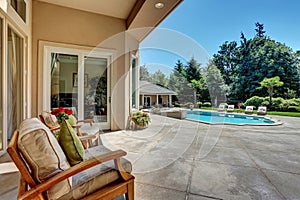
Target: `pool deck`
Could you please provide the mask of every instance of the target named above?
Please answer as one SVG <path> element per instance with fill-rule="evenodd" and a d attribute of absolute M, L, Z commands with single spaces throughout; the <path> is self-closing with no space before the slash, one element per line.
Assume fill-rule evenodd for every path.
<path fill-rule="evenodd" d="M 283 124 L 279 126 L 251 126 L 211 125 L 185 120 L 180 120 L 151 114 L 152 122 L 147 129 L 119 131 L 101 134 L 103 144 L 112 149 L 121 148 L 128 152 L 127 158 L 133 163 L 133 173 L 136 178 L 136 200 L 161 200 L 198 200 L 221 199 L 300 199 L 300 118 L 284 117 L 273 117 L 281 120 Z M 0 199 L 16 199 L 18 172 L 7 174 L 1 174 L 0 179 L 2 183 L 0 190 Z M 2 156 L 0 162 L 6 161 L 6 156 Z"/>

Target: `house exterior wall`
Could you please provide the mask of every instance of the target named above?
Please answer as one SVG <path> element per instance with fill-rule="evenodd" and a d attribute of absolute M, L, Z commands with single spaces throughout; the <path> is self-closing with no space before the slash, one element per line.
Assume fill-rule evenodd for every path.
<path fill-rule="evenodd" d="M 126 31 L 126 24 L 125 20 L 87 12 L 36 1 L 33 1 L 32 42 L 32 86 L 31 90 L 32 106 L 32 115 L 37 116 L 42 110 L 43 105 L 41 99 L 42 92 L 41 85 L 44 83 L 41 76 L 43 68 L 38 61 L 42 51 L 39 48 L 40 41 L 46 41 L 59 43 L 93 47 L 97 46 L 106 49 L 111 49 L 116 51 L 116 57 L 114 58 L 111 70 L 111 88 L 112 92 L 111 97 L 112 117 L 111 130 L 125 129 L 127 117 L 129 113 L 129 92 L 129 81 L 127 74 L 130 68 L 130 49 L 134 48 L 138 48 L 138 41 L 130 38 L 128 43 L 126 42 L 127 38 L 122 32 Z M 108 39 L 114 35 L 113 39 Z"/>
<path fill-rule="evenodd" d="M 157 95 L 148 95 L 144 94 L 146 95 L 140 95 L 140 104 L 142 104 L 143 100 L 142 101 L 143 96 L 146 97 L 146 96 L 150 96 L 151 98 L 151 106 L 153 106 L 157 104 Z M 169 96 L 170 95 L 158 95 L 161 97 L 162 101 L 163 102 L 159 105 L 163 105 L 166 104 L 167 106 L 169 99 L 168 100 Z"/>

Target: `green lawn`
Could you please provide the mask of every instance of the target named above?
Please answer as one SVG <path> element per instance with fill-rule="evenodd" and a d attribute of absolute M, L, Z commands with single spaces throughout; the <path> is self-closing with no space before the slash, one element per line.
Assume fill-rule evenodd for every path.
<path fill-rule="evenodd" d="M 295 117 L 300 117 L 300 112 L 288 112 L 272 111 L 268 111 L 267 114 L 270 115 L 288 116 Z M 201 109 L 206 110 L 217 110 L 216 108 L 208 107 L 201 107 Z M 246 111 L 243 109 L 241 109 L 241 112 L 243 113 Z M 239 109 L 235 109 L 235 112 L 239 111 L 237 110 Z M 254 114 L 256 114 L 256 110 L 254 110 Z"/>
<path fill-rule="evenodd" d="M 269 115 L 274 115 L 287 116 L 296 117 L 300 117 L 300 112 L 284 112 L 274 111 L 270 111 L 266 113 Z"/>

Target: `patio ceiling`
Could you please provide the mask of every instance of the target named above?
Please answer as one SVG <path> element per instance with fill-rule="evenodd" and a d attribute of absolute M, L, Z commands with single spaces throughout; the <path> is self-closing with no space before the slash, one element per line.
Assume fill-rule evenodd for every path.
<path fill-rule="evenodd" d="M 162 20 L 166 18 L 168 14 L 174 10 L 178 4 L 184 0 L 100 0 L 102 1 L 96 0 L 57 0 L 38 0 L 40 1 L 58 5 L 71 8 L 104 15 L 121 19 L 126 20 L 127 30 L 146 27 L 156 27 Z M 151 32 L 152 28 L 138 31 L 138 33 L 134 33 L 134 36 L 140 41 L 142 40 Z M 158 5 L 157 3 L 162 3 Z"/>

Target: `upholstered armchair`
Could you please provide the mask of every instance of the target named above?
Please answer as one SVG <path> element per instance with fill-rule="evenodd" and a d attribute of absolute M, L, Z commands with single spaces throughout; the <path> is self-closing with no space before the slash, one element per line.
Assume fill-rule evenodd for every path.
<path fill-rule="evenodd" d="M 99 127 L 93 124 L 95 122 L 91 119 L 85 119 L 83 120 L 78 120 L 76 124 L 72 125 L 72 126 L 75 130 L 76 128 L 77 134 L 81 140 L 85 148 L 86 148 L 99 145 L 100 136 Z M 56 116 L 47 111 L 43 111 L 39 116 L 40 120 L 54 133 L 60 129 L 60 125 L 57 120 Z"/>
<path fill-rule="evenodd" d="M 23 121 L 20 126 L 20 130 L 15 131 L 7 151 L 18 168 L 20 172 L 20 181 L 18 195 L 18 199 L 56 199 L 61 200 L 70 199 L 113 199 L 125 193 L 126 199 L 130 200 L 134 200 L 134 176 L 130 175 L 132 168 L 131 163 L 125 159 L 120 157 L 127 155 L 123 150 L 111 151 L 101 145 L 86 149 L 83 161 L 78 164 L 71 166 L 65 153 L 52 132 L 40 121 L 36 118 L 31 118 Z"/>

